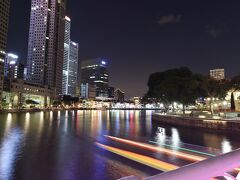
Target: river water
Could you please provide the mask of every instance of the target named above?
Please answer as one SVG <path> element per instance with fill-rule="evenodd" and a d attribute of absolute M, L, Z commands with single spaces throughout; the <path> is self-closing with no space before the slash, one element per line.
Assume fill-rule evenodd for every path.
<path fill-rule="evenodd" d="M 121 110 L 107 111 L 67 111 L 46 112 L 26 113 L 12 113 L 0 114 L 0 180 L 17 179 L 52 180 L 57 179 L 64 180 L 81 179 L 85 180 L 92 179 L 108 179 L 116 179 L 130 175 L 134 175 L 140 178 L 148 177 L 162 172 L 162 171 L 139 163 L 121 156 L 97 145 L 97 143 L 118 149 L 143 155 L 178 166 L 182 166 L 191 163 L 189 160 L 180 158 L 174 155 L 157 152 L 153 152 L 136 146 L 113 140 L 104 135 L 109 135 L 115 137 L 148 144 L 158 147 L 163 147 L 178 153 L 183 148 L 194 151 L 212 155 L 229 152 L 240 147 L 240 143 L 239 136 L 228 134 L 218 134 L 197 129 L 173 127 L 169 126 L 152 123 L 151 117 L 152 111 L 125 111 Z"/>

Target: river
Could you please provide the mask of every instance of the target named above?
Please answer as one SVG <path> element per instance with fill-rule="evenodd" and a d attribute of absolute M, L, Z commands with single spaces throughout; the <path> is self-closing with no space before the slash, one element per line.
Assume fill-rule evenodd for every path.
<path fill-rule="evenodd" d="M 216 133 L 195 129 L 174 127 L 152 123 L 151 118 L 152 111 L 125 111 L 121 110 L 103 111 L 70 111 L 41 112 L 29 113 L 4 113 L 0 114 L 0 179 L 49 180 L 60 179 L 64 180 L 81 179 L 86 180 L 90 179 L 107 180 L 116 179 L 130 175 L 134 175 L 140 178 L 148 177 L 162 172 L 161 170 L 135 161 L 136 154 L 147 156 L 162 162 L 166 162 L 180 167 L 193 162 L 186 157 L 181 158 L 174 152 L 184 152 L 188 154 L 197 154 L 203 157 L 229 152 L 240 147 L 239 137 L 237 135 Z M 152 147 L 161 147 L 168 150 L 165 152 L 150 151 L 134 143 L 143 143 Z M 130 154 L 133 160 L 121 156 L 125 153 Z M 110 150 L 114 148 L 115 153 Z M 171 150 L 170 154 L 167 152 Z"/>

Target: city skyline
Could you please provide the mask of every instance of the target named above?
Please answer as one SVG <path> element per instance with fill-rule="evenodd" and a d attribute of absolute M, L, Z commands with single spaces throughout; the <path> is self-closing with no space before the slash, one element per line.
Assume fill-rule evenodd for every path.
<path fill-rule="evenodd" d="M 112 180 L 116 179 L 177 180 L 240 179 L 240 143 L 239 139 L 240 129 L 240 61 L 240 13 L 238 9 L 240 3 L 214 0 L 208 2 L 184 0 L 171 0 L 167 1 L 151 0 L 112 1 L 108 0 L 77 1 L 71 0 L 0 0 L 0 154 L 0 179 L 68 179 L 83 179 L 90 180 L 107 179 Z"/>
<path fill-rule="evenodd" d="M 74 1 L 68 2 L 67 15 L 73 19 L 72 30 L 72 36 L 77 42 L 81 42 L 80 53 L 80 61 L 84 59 L 99 57 L 106 57 L 110 60 L 110 71 L 111 75 L 110 84 L 121 89 L 126 92 L 128 96 L 142 95 L 146 92 L 148 76 L 153 72 L 181 66 L 188 66 L 196 72 L 207 74 L 210 69 L 219 68 L 225 68 L 227 77 L 239 74 L 238 65 L 240 43 L 240 27 L 237 22 L 240 16 L 236 8 L 239 4 L 238 2 L 219 2 L 215 0 L 210 2 L 172 1 L 162 3 L 162 2 L 153 1 L 147 4 L 145 0 L 128 2 L 127 1 L 115 2 L 111 2 L 106 0 L 99 2 L 88 2 Z M 26 58 L 26 41 L 28 30 L 30 0 L 19 1 L 13 0 L 11 10 L 9 41 L 8 50 L 19 55 L 22 60 Z"/>

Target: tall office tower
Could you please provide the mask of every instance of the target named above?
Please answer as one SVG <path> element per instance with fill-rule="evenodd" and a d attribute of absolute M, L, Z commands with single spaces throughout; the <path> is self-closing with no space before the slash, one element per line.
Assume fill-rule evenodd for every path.
<path fill-rule="evenodd" d="M 71 25 L 71 21 L 69 17 L 65 17 L 65 28 L 64 45 L 64 57 L 63 64 L 62 87 L 62 93 L 63 95 L 67 95 L 68 93 L 68 77 L 69 61 L 70 45 L 70 35 Z"/>
<path fill-rule="evenodd" d="M 6 51 L 7 37 L 8 28 L 9 12 L 10 4 L 10 0 L 1 0 L 0 3 L 0 101 L 1 103 L 3 87 L 4 71 L 4 63 Z"/>
<path fill-rule="evenodd" d="M 78 65 L 79 67 L 78 58 L 78 51 L 79 47 L 78 43 L 72 42 L 71 40 L 70 47 L 69 59 L 68 74 L 68 94 L 72 96 L 77 96 L 76 89 L 77 91 L 77 86 L 79 86 L 78 79 Z"/>
<path fill-rule="evenodd" d="M 220 80 L 218 81 L 225 79 L 225 70 L 223 69 L 212 69 L 214 70 L 210 70 L 210 77 L 216 80 Z"/>
<path fill-rule="evenodd" d="M 70 18 L 66 17 L 65 18 L 65 28 L 64 47 L 64 57 L 63 66 L 62 85 L 62 94 L 65 95 L 77 96 L 77 92 L 76 91 L 79 84 L 78 81 L 78 44 L 70 40 L 71 22 Z"/>
<path fill-rule="evenodd" d="M 27 68 L 27 79 L 32 83 L 43 85 L 47 85 L 51 88 L 55 89 L 55 95 L 61 94 L 62 88 L 62 68 L 63 64 L 64 44 L 65 17 L 65 0 L 32 0 L 31 9 L 30 25 L 29 36 L 28 51 Z"/>
<path fill-rule="evenodd" d="M 8 78 L 9 79 L 13 79 L 17 78 L 19 79 L 23 79 L 24 73 L 24 66 L 19 60 L 17 55 L 10 53 L 9 52 L 6 56 L 4 64 L 4 77 Z"/>
<path fill-rule="evenodd" d="M 108 90 L 109 74 L 107 68 L 107 63 L 104 59 L 98 58 L 96 59 L 92 59 L 84 61 L 82 61 L 81 66 L 81 83 L 86 84 L 91 84 L 95 85 L 96 89 L 96 96 L 102 98 L 107 98 L 108 96 Z"/>

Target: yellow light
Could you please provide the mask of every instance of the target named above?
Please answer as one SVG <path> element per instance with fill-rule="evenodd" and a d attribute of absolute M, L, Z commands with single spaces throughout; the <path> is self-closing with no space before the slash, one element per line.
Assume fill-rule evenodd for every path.
<path fill-rule="evenodd" d="M 108 146 L 98 143 L 95 144 L 100 147 L 113 153 L 117 154 L 121 156 L 129 159 L 140 163 L 153 168 L 163 171 L 169 171 L 174 170 L 179 168 L 178 166 L 168 163 L 146 156 L 135 153 L 130 152 L 125 150 L 120 149 L 109 146 Z"/>
<path fill-rule="evenodd" d="M 113 140 L 124 143 L 128 144 L 145 149 L 156 152 L 159 152 L 164 153 L 170 155 L 174 155 L 180 158 L 189 160 L 194 161 L 201 161 L 206 159 L 206 158 L 194 155 L 188 154 L 181 152 L 179 152 L 171 150 L 165 148 L 157 147 L 150 145 L 142 143 L 140 143 L 124 139 L 105 135 L 105 137 L 106 137 Z"/>

